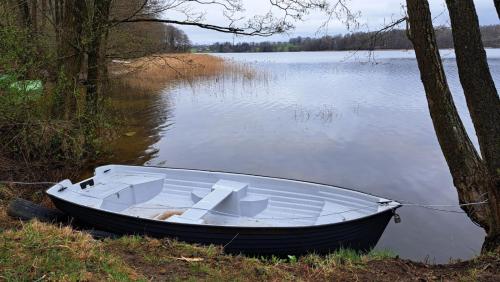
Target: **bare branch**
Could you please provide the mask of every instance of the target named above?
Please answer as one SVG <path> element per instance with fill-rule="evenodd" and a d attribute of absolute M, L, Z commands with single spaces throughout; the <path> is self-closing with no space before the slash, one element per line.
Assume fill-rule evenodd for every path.
<path fill-rule="evenodd" d="M 245 29 L 226 26 L 221 26 L 215 25 L 196 22 L 182 21 L 164 19 L 144 18 L 137 18 L 135 19 L 131 19 L 119 22 L 127 23 L 144 22 L 152 22 L 172 24 L 192 26 L 196 26 L 201 28 L 218 31 L 218 32 L 238 34 L 241 35 L 247 35 L 254 36 L 252 35 L 265 36 L 269 36 L 275 33 L 268 30 L 260 29 L 256 29 L 252 31 L 246 31 Z"/>
<path fill-rule="evenodd" d="M 327 0 L 269 0 L 269 11 L 262 15 L 256 15 L 250 16 L 242 14 L 245 10 L 241 0 L 158 0 L 153 4 L 154 8 L 149 14 L 144 14 L 128 17 L 124 19 L 114 19 L 109 22 L 116 24 L 122 23 L 151 22 L 193 26 L 225 33 L 229 33 L 238 35 L 257 36 L 270 36 L 274 34 L 286 32 L 294 28 L 294 22 L 299 21 L 303 21 L 308 14 L 312 11 L 320 11 L 326 15 L 326 21 L 321 27 L 326 29 L 329 21 L 335 18 L 343 22 L 350 29 L 353 25 L 357 26 L 356 20 L 360 13 L 352 13 L 347 5 L 348 0 L 336 0 L 331 3 Z M 204 20 L 205 12 L 200 6 L 209 5 L 220 7 L 222 13 L 226 20 L 226 23 L 220 24 L 214 24 L 208 23 Z M 167 11 L 180 14 L 184 16 L 184 20 L 166 18 L 162 18 Z"/>

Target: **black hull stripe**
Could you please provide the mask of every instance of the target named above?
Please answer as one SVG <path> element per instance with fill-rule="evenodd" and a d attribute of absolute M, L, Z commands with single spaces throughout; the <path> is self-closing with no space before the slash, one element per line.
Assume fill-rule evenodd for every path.
<path fill-rule="evenodd" d="M 120 234 L 133 234 L 146 235 L 154 237 L 168 237 L 191 243 L 223 245 L 229 244 L 224 250 L 231 253 L 243 253 L 253 255 L 289 255 L 293 254 L 298 255 L 308 253 L 326 253 L 344 247 L 360 251 L 365 251 L 374 247 L 380 238 L 392 216 L 393 211 L 389 210 L 356 220 L 327 225 L 285 228 L 263 228 L 223 226 L 216 226 L 177 224 L 138 218 L 86 207 L 50 196 L 57 208 L 88 224 L 97 228 Z"/>

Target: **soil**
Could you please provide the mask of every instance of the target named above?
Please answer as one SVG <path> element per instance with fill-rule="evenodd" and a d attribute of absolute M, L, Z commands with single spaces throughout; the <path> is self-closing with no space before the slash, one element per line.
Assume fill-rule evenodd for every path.
<path fill-rule="evenodd" d="M 396 258 L 371 260 L 366 262 L 352 264 L 348 262 L 336 265 L 327 265 L 320 267 L 308 263 L 300 257 L 298 262 L 282 262 L 274 264 L 267 262 L 249 263 L 247 258 L 240 256 L 230 256 L 219 254 L 212 257 L 200 256 L 201 262 L 192 262 L 181 259 L 171 259 L 159 265 L 146 259 L 138 252 L 133 249 L 124 250 L 116 247 L 109 250 L 114 253 L 119 254 L 129 264 L 134 266 L 139 273 L 147 274 L 147 278 L 157 281 L 168 280 L 174 278 L 182 280 L 188 279 L 195 280 L 213 280 L 222 276 L 229 280 L 241 280 L 245 281 L 257 279 L 264 280 L 289 280 L 322 281 L 326 280 L 335 281 L 500 281 L 500 257 L 498 253 L 479 257 L 469 261 L 464 261 L 447 264 L 429 264 Z M 156 253 L 158 257 L 171 258 L 178 254 L 171 250 L 165 250 L 164 254 Z M 192 269 L 203 265 L 207 270 L 199 272 Z M 213 268 L 217 270 L 217 274 L 212 273 Z"/>

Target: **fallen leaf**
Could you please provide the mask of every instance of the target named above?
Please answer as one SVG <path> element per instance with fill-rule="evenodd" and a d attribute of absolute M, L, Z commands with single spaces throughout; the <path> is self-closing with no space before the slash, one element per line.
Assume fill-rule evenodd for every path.
<path fill-rule="evenodd" d="M 131 137 L 133 136 L 137 133 L 135 132 L 128 132 L 124 134 L 126 135 L 124 136 Z"/>

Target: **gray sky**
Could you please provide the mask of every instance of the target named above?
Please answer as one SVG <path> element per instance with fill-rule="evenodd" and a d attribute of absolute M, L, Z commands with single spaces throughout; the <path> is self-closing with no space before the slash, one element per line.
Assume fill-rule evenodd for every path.
<path fill-rule="evenodd" d="M 313 12 L 307 16 L 305 22 L 295 22 L 296 28 L 288 34 L 276 35 L 269 37 L 244 37 L 225 34 L 193 27 L 178 26 L 188 34 L 193 43 L 198 44 L 211 43 L 219 41 L 233 41 L 237 42 L 244 41 L 286 41 L 289 37 L 304 36 L 316 37 L 328 34 L 332 35 L 347 32 L 346 27 L 341 23 L 335 20 L 330 23 L 327 31 L 323 30 L 318 33 L 318 29 L 324 21 L 325 15 L 319 12 Z M 402 0 L 350 0 L 349 6 L 352 11 L 359 11 L 361 14 L 359 21 L 362 25 L 360 30 L 376 30 L 392 19 L 399 19 L 403 14 L 402 4 L 406 1 Z M 481 25 L 499 24 L 500 22 L 494 6 L 493 0 L 476 0 L 475 3 Z M 269 0 L 242 0 L 243 4 L 246 11 L 245 15 L 265 14 L 270 9 Z M 445 7 L 445 0 L 429 0 L 434 18 L 435 25 L 440 24 L 446 24 L 449 22 L 448 13 Z M 227 22 L 224 17 L 220 8 L 216 6 L 209 6 L 203 5 L 202 8 L 205 13 L 205 22 L 218 25 L 223 25 Z M 192 6 L 195 10 L 198 6 Z"/>

